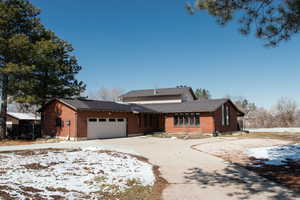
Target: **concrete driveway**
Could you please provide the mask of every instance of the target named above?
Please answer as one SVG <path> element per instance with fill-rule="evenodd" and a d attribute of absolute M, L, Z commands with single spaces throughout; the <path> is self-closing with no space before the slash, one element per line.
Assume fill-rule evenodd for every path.
<path fill-rule="evenodd" d="M 134 138 L 129 138 L 75 142 L 67 142 L 51 144 L 42 144 L 23 146 L 18 146 L 0 147 L 0 151 L 7 150 L 29 149 L 38 148 L 65 148 L 93 146 L 101 146 L 108 149 L 138 154 L 148 158 L 151 163 L 159 166 L 163 177 L 171 184 L 163 191 L 163 200 L 211 200 L 244 199 L 262 200 L 267 199 L 281 200 L 300 199 L 300 196 L 287 189 L 258 176 L 255 174 L 237 166 L 229 163 L 219 158 L 203 152 L 197 151 L 197 145 L 210 142 L 216 138 L 193 140 L 165 139 L 148 137 L 136 137 Z"/>

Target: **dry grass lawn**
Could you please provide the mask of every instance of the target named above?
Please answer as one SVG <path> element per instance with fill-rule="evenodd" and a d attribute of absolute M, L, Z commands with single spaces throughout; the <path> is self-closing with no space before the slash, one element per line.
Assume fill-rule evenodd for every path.
<path fill-rule="evenodd" d="M 243 134 L 236 136 L 231 136 L 233 137 L 242 138 L 240 139 L 247 138 L 255 138 L 272 139 L 276 139 L 288 141 L 295 143 L 300 143 L 300 133 L 243 133 Z"/>
<path fill-rule="evenodd" d="M 278 183 L 283 185 L 295 191 L 300 193 L 300 162 L 289 162 L 284 165 L 280 166 L 268 165 L 263 163 L 262 161 L 253 159 L 248 157 L 240 151 L 234 150 L 230 149 L 232 150 L 226 151 L 222 154 L 216 155 L 230 162 L 237 164 L 246 168 L 251 171 L 255 172 L 261 176 Z M 244 133 L 236 135 L 225 135 L 225 138 L 231 139 L 242 139 L 235 142 L 244 141 L 257 141 L 265 139 L 266 142 L 270 141 L 269 146 L 277 145 L 271 142 L 272 140 L 277 141 L 287 142 L 291 144 L 295 144 L 300 143 L 300 133 L 289 133 L 286 132 L 282 133 Z M 261 164 L 261 167 L 253 167 L 252 163 Z M 241 147 L 242 150 L 245 146 Z M 245 151 L 249 147 L 246 147 Z"/>
<path fill-rule="evenodd" d="M 57 139 L 44 139 L 28 140 L 12 140 L 7 139 L 3 140 L 0 140 L 0 146 L 9 146 L 26 145 L 36 144 L 47 143 L 52 143 L 59 142 L 59 140 Z"/>

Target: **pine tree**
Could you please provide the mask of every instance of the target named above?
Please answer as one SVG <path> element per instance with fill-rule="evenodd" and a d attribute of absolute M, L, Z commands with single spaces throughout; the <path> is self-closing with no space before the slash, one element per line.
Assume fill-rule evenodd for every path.
<path fill-rule="evenodd" d="M 29 2 L 20 0 L 0 0 L 0 62 L 2 94 L 1 95 L 1 103 L 0 126 L 0 138 L 4 138 L 6 134 L 6 119 L 7 101 L 8 89 L 9 77 L 6 72 L 14 70 L 15 71 L 19 69 L 24 70 L 28 67 L 24 65 L 21 61 L 25 53 L 20 51 L 19 48 L 16 53 L 14 48 L 23 42 L 28 45 L 28 42 L 34 42 L 35 38 L 37 38 L 39 31 L 42 27 L 37 17 L 40 12 L 40 10 L 31 5 Z M 22 46 L 25 50 L 28 46 Z"/>
<path fill-rule="evenodd" d="M 236 20 L 240 25 L 239 30 L 241 34 L 248 35 L 254 28 L 256 37 L 265 41 L 265 44 L 269 46 L 276 46 L 282 41 L 286 41 L 296 34 L 298 34 L 300 30 L 300 0 L 192 0 L 195 4 L 186 3 L 186 7 L 189 13 L 193 14 L 198 10 L 203 11 L 207 11 L 209 15 L 213 16 L 220 25 L 226 25 L 229 21 Z"/>
<path fill-rule="evenodd" d="M 0 139 L 5 137 L 6 129 L 7 96 L 9 95 L 14 101 L 28 105 L 43 106 L 48 99 L 59 97 L 68 97 L 77 96 L 85 90 L 85 85 L 81 82 L 77 81 L 75 76 L 81 69 L 77 62 L 76 58 L 70 55 L 73 50 L 72 46 L 59 38 L 51 31 L 46 29 L 40 22 L 39 16 L 40 10 L 32 5 L 28 0 L 0 0 L 0 68 L 2 88 L 0 123 L 1 121 L 0 135 Z"/>
<path fill-rule="evenodd" d="M 52 37 L 48 40 L 43 40 L 36 42 L 33 46 L 31 54 L 32 65 L 33 67 L 29 71 L 25 71 L 23 76 L 13 76 L 10 87 L 17 91 L 12 95 L 15 102 L 42 107 L 49 99 L 56 98 L 62 98 L 78 96 L 85 90 L 85 86 L 82 81 L 77 81 L 75 77 L 82 67 L 78 65 L 76 58 L 70 54 L 73 50 L 72 46 L 68 43 L 58 38 L 52 32 Z"/>
<path fill-rule="evenodd" d="M 197 98 L 198 99 L 209 99 L 211 98 L 211 94 L 210 94 L 209 90 L 204 89 L 200 88 L 199 88 L 195 90 L 195 95 Z"/>

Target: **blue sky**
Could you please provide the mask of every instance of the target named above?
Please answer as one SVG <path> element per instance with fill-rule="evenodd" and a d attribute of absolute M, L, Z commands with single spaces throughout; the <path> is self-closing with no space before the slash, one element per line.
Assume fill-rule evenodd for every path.
<path fill-rule="evenodd" d="M 43 0 L 30 0 L 33 4 L 42 9 L 41 20 L 46 26 L 56 32 L 59 37 L 72 43 L 75 50 L 75 54 L 83 68 L 77 78 L 87 83 L 87 93 L 94 91 L 102 87 L 111 88 L 122 88 L 126 90 L 160 87 L 173 87 L 179 85 L 186 85 L 196 88 L 205 88 L 210 90 L 214 98 L 221 98 L 229 94 L 233 96 L 244 96 L 260 106 L 270 107 L 281 97 L 289 97 L 295 99 L 300 105 L 300 94 L 299 90 L 300 82 L 300 61 L 299 56 L 300 36 L 295 37 L 287 43 L 282 43 L 278 48 L 265 48 L 261 42 L 253 37 L 244 37 L 237 32 L 237 24 L 232 23 L 223 28 L 219 26 L 205 13 L 199 13 L 194 16 L 188 15 L 184 8 L 184 0 L 149 1 L 143 0 L 111 0 L 107 1 L 97 0 Z"/>

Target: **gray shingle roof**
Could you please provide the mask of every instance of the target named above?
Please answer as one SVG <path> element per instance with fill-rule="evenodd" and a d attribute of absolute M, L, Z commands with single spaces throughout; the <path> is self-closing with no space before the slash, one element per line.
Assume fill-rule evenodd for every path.
<path fill-rule="evenodd" d="M 142 106 L 149 109 L 154 110 L 158 112 L 165 113 L 172 113 L 191 112 L 211 112 L 215 111 L 224 103 L 228 101 L 228 99 L 212 99 L 208 100 L 201 100 L 189 102 L 180 103 L 156 104 L 143 104 Z"/>
<path fill-rule="evenodd" d="M 173 113 L 196 112 L 213 112 L 217 110 L 222 104 L 231 100 L 227 99 L 218 99 L 202 100 L 180 103 L 175 103 L 153 104 L 130 104 L 120 103 L 105 101 L 92 100 L 70 99 L 57 99 L 73 108 L 77 110 L 87 110 L 102 111 L 123 112 L 127 112 L 150 113 Z M 244 113 L 237 108 L 236 108 L 242 115 Z"/>
<path fill-rule="evenodd" d="M 58 99 L 61 101 L 77 110 L 87 110 L 106 111 L 111 111 L 130 112 L 146 112 L 150 113 L 153 112 L 157 112 L 148 108 L 142 107 L 138 105 L 134 105 L 128 104 L 119 103 L 107 101 L 90 100 L 74 99 Z"/>
<path fill-rule="evenodd" d="M 188 93 L 192 92 L 192 95 L 194 95 L 192 89 L 189 87 L 181 87 L 177 88 L 162 88 L 156 89 L 138 90 L 134 90 L 130 91 L 127 93 L 121 96 L 122 97 L 137 97 L 154 96 L 159 96 L 176 95 L 184 95 Z"/>

